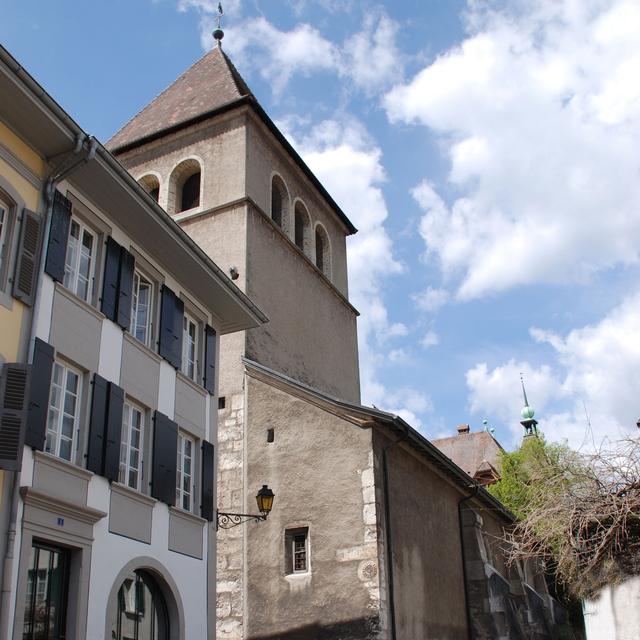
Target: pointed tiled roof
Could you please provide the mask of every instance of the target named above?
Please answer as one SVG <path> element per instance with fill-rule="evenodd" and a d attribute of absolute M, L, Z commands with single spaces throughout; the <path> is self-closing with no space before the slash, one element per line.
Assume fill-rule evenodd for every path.
<path fill-rule="evenodd" d="M 356 233 L 356 228 L 270 118 L 259 103 L 229 58 L 220 47 L 215 47 L 193 65 L 118 131 L 105 145 L 114 154 L 119 154 L 176 130 L 206 119 L 229 109 L 245 104 L 250 105 L 256 113 L 317 189 L 344 224 L 349 234 Z"/>
<path fill-rule="evenodd" d="M 191 121 L 231 103 L 243 98 L 252 97 L 252 93 L 221 47 L 215 47 L 202 57 L 117 132 L 108 142 L 106 146 L 112 151 L 116 151 L 134 142 Z"/>

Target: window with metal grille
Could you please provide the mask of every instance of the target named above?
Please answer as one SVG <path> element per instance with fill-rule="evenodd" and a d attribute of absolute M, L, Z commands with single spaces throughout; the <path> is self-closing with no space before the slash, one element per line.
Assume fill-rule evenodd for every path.
<path fill-rule="evenodd" d="M 308 527 L 300 527 L 285 530 L 285 571 L 287 574 L 306 573 L 309 569 L 309 531 Z"/>

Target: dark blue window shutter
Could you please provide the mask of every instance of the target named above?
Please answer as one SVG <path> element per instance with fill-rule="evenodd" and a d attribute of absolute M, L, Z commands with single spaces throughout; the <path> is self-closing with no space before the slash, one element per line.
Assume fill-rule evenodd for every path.
<path fill-rule="evenodd" d="M 10 363 L 4 365 L 0 382 L 0 469 L 16 471 L 21 470 L 22 452 L 26 423 L 28 396 L 29 369 L 27 365 Z"/>
<path fill-rule="evenodd" d="M 203 441 L 202 446 L 202 481 L 201 504 L 201 516 L 211 522 L 214 518 L 214 445 L 207 441 Z"/>
<path fill-rule="evenodd" d="M 135 257 L 122 246 L 120 254 L 120 270 L 118 288 L 117 317 L 116 321 L 124 330 L 129 330 L 131 320 L 133 283 L 135 263 Z"/>
<path fill-rule="evenodd" d="M 211 395 L 214 395 L 215 391 L 215 373 L 216 351 L 216 331 L 208 325 L 205 326 L 205 356 L 204 379 L 204 386 Z"/>
<path fill-rule="evenodd" d="M 20 236 L 13 283 L 12 293 L 15 298 L 30 306 L 33 304 L 38 274 L 40 247 L 42 232 L 42 217 L 27 209 L 23 209 Z"/>
<path fill-rule="evenodd" d="M 107 417 L 105 428 L 105 442 L 103 472 L 104 477 L 115 482 L 118 478 L 119 472 L 119 464 L 124 402 L 124 390 L 112 382 L 109 385 Z"/>
<path fill-rule="evenodd" d="M 182 358 L 182 327 L 184 312 L 184 304 L 175 294 L 171 289 L 164 285 L 162 286 L 161 302 L 160 332 L 159 341 L 159 351 L 160 355 L 173 365 L 176 369 L 180 369 Z"/>
<path fill-rule="evenodd" d="M 120 266 L 120 257 L 122 248 L 112 237 L 108 237 L 106 242 L 105 261 L 101 308 L 104 315 L 112 321 L 116 321 L 116 312 L 118 297 L 118 285 Z"/>
<path fill-rule="evenodd" d="M 27 427 L 25 437 L 25 444 L 41 451 L 44 450 L 51 380 L 54 357 L 54 350 L 52 346 L 36 337 L 31 374 L 31 379 L 29 391 L 29 400 L 27 420 Z"/>
<path fill-rule="evenodd" d="M 93 380 L 93 389 L 89 429 L 89 438 L 87 456 L 87 469 L 99 475 L 103 475 L 103 465 L 105 442 L 105 428 L 108 404 L 109 382 L 96 373 Z"/>
<path fill-rule="evenodd" d="M 176 296 L 174 302 L 174 313 L 173 317 L 174 321 L 174 329 L 173 333 L 176 338 L 174 342 L 173 355 L 176 369 L 181 369 L 182 363 L 183 334 L 184 316 L 184 302 Z"/>
<path fill-rule="evenodd" d="M 153 451 L 151 488 L 151 495 L 155 498 L 170 505 L 174 505 L 176 498 L 176 478 L 178 425 L 161 412 L 155 411 L 154 418 Z"/>
<path fill-rule="evenodd" d="M 64 279 L 66 252 L 67 247 L 72 206 L 70 201 L 57 191 L 55 192 L 45 267 L 45 271 L 55 280 L 62 283 Z"/>

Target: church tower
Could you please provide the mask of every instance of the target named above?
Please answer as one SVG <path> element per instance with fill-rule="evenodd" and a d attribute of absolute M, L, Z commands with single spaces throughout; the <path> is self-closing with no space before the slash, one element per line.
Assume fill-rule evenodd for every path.
<path fill-rule="evenodd" d="M 279 395 L 263 388 L 257 393 L 246 378 L 248 362 L 353 404 L 360 401 L 355 308 L 348 301 L 346 237 L 357 230 L 259 104 L 220 46 L 221 31 L 216 46 L 116 133 L 107 146 L 149 194 L 159 202 L 174 219 L 266 314 L 270 321 L 261 328 L 222 337 L 219 368 L 218 509 L 247 513 L 255 510 L 254 493 L 266 482 L 276 491 L 276 511 L 304 526 L 304 505 L 292 504 L 291 483 L 298 483 L 301 491 L 306 478 L 287 476 L 288 461 L 306 447 L 302 430 L 307 409 L 278 409 Z M 218 533 L 218 638 L 237 639 L 254 637 L 246 627 L 252 605 L 247 600 L 247 536 L 259 542 L 266 525 L 251 523 Z M 266 454 L 254 452 L 252 442 L 275 441 L 280 449 L 270 448 Z M 283 544 L 275 536 L 271 542 L 278 551 Z M 291 438 L 280 438 L 286 424 Z"/>

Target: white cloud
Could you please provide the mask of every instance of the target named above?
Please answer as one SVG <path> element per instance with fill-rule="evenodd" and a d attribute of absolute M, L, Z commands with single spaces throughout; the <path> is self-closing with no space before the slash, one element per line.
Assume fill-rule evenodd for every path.
<path fill-rule="evenodd" d="M 386 88 L 403 75 L 403 57 L 396 44 L 398 24 L 380 9 L 365 14 L 361 30 L 347 37 L 343 43 L 334 42 L 324 37 L 318 29 L 304 22 L 299 23 L 289 30 L 281 30 L 263 16 L 241 19 L 242 7 L 240 0 L 235 0 L 225 12 L 237 17 L 231 24 L 222 22 L 225 32 L 224 45 L 239 67 L 255 69 L 265 81 L 269 83 L 275 96 L 279 95 L 294 75 L 308 76 L 320 72 L 329 72 L 350 81 L 350 85 L 362 90 L 369 94 Z M 183 12 L 194 8 L 200 15 L 200 34 L 202 47 L 206 51 L 210 49 L 213 42 L 210 32 L 214 29 L 218 3 L 214 0 L 178 0 L 178 10 Z M 322 7 L 328 11 L 345 11 L 351 8 L 348 2 L 327 0 Z M 294 9 L 303 10 L 304 3 L 294 4 Z"/>
<path fill-rule="evenodd" d="M 459 45 L 445 52 L 407 83 L 396 86 L 383 101 L 391 121 L 424 125 L 438 134 L 451 164 L 449 179 L 457 195 L 448 203 L 425 181 L 412 192 L 425 212 L 420 227 L 429 257 L 437 261 L 446 276 L 458 279 L 458 298 L 469 299 L 522 284 L 585 282 L 596 272 L 620 264 L 637 264 L 640 260 L 640 162 L 637 148 L 640 130 L 640 10 L 638 1 L 543 0 L 508 3 L 502 11 L 485 10 L 495 4 L 470 2 L 468 37 Z"/>
<path fill-rule="evenodd" d="M 426 290 L 413 296 L 413 298 L 419 308 L 425 311 L 434 313 L 439 310 L 442 306 L 448 302 L 450 295 L 446 289 L 440 288 L 434 288 L 429 286 Z"/>
<path fill-rule="evenodd" d="M 510 361 L 491 370 L 483 362 L 467 372 L 467 382 L 470 392 L 470 409 L 476 413 L 485 412 L 487 416 L 496 416 L 511 427 L 515 436 L 521 435 L 521 428 L 518 423 L 522 400 L 519 387 L 519 373 L 524 372 L 528 397 L 544 432 L 552 440 L 566 439 L 574 446 L 597 446 L 605 437 L 614 440 L 637 429 L 634 424 L 640 415 L 640 403 L 637 385 L 640 367 L 640 292 L 626 299 L 598 323 L 571 331 L 565 336 L 535 328 L 531 330 L 532 337 L 538 342 L 551 345 L 555 358 L 553 366 L 532 367 L 528 362 Z M 591 434 L 588 428 L 588 420 L 591 424 Z"/>
<path fill-rule="evenodd" d="M 423 337 L 420 342 L 421 346 L 425 349 L 428 349 L 439 344 L 440 340 L 438 334 L 432 330 L 429 330 Z"/>

